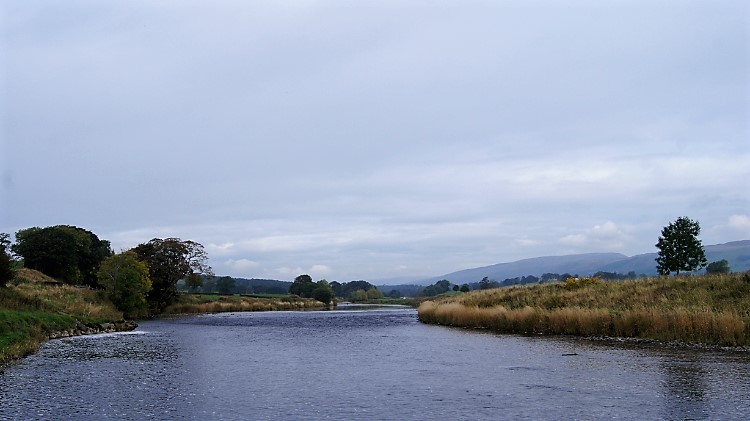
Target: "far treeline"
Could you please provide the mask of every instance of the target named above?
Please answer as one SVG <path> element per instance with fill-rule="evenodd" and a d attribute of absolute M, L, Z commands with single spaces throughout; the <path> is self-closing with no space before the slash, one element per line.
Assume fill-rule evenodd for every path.
<path fill-rule="evenodd" d="M 100 239 L 92 232 L 75 226 L 58 225 L 42 228 L 36 227 L 19 230 L 15 235 L 16 241 L 11 246 L 8 234 L 1 234 L 0 286 L 5 286 L 12 278 L 12 266 L 23 267 L 36 270 L 65 284 L 82 285 L 105 291 L 107 296 L 126 317 L 132 318 L 158 314 L 178 298 L 177 281 L 214 274 L 207 263 L 207 256 L 202 245 L 192 241 L 175 238 L 156 238 L 120 253 L 113 253 L 109 241 Z M 16 262 L 9 252 L 20 258 Z"/>

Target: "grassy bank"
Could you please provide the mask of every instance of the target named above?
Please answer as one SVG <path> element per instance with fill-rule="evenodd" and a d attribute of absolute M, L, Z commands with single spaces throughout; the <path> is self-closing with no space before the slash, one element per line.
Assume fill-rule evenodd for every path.
<path fill-rule="evenodd" d="M 79 323 L 107 323 L 122 320 L 123 316 L 107 299 L 97 292 L 60 284 L 40 273 L 29 269 L 20 269 L 15 272 L 15 277 L 6 288 L 0 288 L 0 369 L 11 360 L 34 352 L 42 342 L 48 339 L 51 333 L 75 329 Z"/>
<path fill-rule="evenodd" d="M 166 308 L 165 314 L 186 314 L 253 311 L 276 311 L 324 308 L 324 304 L 314 299 L 284 296 L 271 296 L 267 297 L 253 296 L 206 294 L 181 294 L 177 302 Z"/>
<path fill-rule="evenodd" d="M 633 281 L 607 282 L 588 279 L 559 283 L 478 291 L 424 302 L 418 307 L 419 318 L 421 322 L 469 328 L 484 328 L 507 333 L 627 337 L 729 346 L 750 346 L 750 274 L 734 274 L 687 277 L 649 278 Z"/>

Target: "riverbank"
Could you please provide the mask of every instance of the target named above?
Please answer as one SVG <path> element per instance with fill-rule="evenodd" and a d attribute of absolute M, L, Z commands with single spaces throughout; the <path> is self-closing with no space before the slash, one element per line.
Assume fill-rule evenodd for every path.
<path fill-rule="evenodd" d="M 638 338 L 660 341 L 735 347 L 750 347 L 750 274 L 732 274 L 683 277 L 648 278 L 631 281 L 610 282 L 587 278 L 559 283 L 485 290 L 427 301 L 421 304 L 418 310 L 419 320 L 426 323 L 460 327 L 488 329 L 505 333 L 564 335 L 587 337 Z"/>
<path fill-rule="evenodd" d="M 54 338 L 134 329 L 138 325 L 123 320 L 123 314 L 115 308 L 113 304 L 97 291 L 62 284 L 36 271 L 28 269 L 18 269 L 13 280 L 6 288 L 0 288 L 0 370 L 12 360 L 34 353 L 42 342 Z"/>
<path fill-rule="evenodd" d="M 193 314 L 227 312 L 283 311 L 292 310 L 322 309 L 326 308 L 322 302 L 309 298 L 304 298 L 292 296 L 262 297 L 256 297 L 240 295 L 194 294 L 181 294 L 176 303 L 170 305 L 165 309 L 164 314 Z"/>

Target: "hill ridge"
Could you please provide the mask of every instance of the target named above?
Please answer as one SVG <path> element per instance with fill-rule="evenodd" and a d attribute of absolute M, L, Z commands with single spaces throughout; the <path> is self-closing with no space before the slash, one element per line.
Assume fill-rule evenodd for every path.
<path fill-rule="evenodd" d="M 486 276 L 491 279 L 499 281 L 510 278 L 532 275 L 539 276 L 545 273 L 566 273 L 584 275 L 588 276 L 600 271 L 615 272 L 626 274 L 632 271 L 639 275 L 656 275 L 656 252 L 639 254 L 630 257 L 620 253 L 587 253 L 533 257 L 474 268 L 465 269 L 438 276 L 423 279 L 415 282 L 422 285 L 428 285 L 445 278 L 455 284 L 477 282 Z M 750 240 L 739 240 L 725 243 L 704 246 L 707 258 L 709 262 L 726 259 L 734 272 L 742 272 L 750 270 Z"/>

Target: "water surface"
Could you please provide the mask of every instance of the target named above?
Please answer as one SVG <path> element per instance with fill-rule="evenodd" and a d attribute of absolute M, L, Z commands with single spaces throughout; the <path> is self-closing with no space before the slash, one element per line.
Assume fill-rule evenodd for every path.
<path fill-rule="evenodd" d="M 750 355 L 741 353 L 614 346 L 560 338 L 500 335 L 420 324 L 413 309 L 388 308 L 378 309 L 319 312 L 230 313 L 183 317 L 142 322 L 135 332 L 61 339 L 45 343 L 37 354 L 24 359 L 0 374 L 0 419 L 328 419 L 341 420 L 400 419 L 469 420 L 496 419 L 744 419 L 750 412 Z"/>

